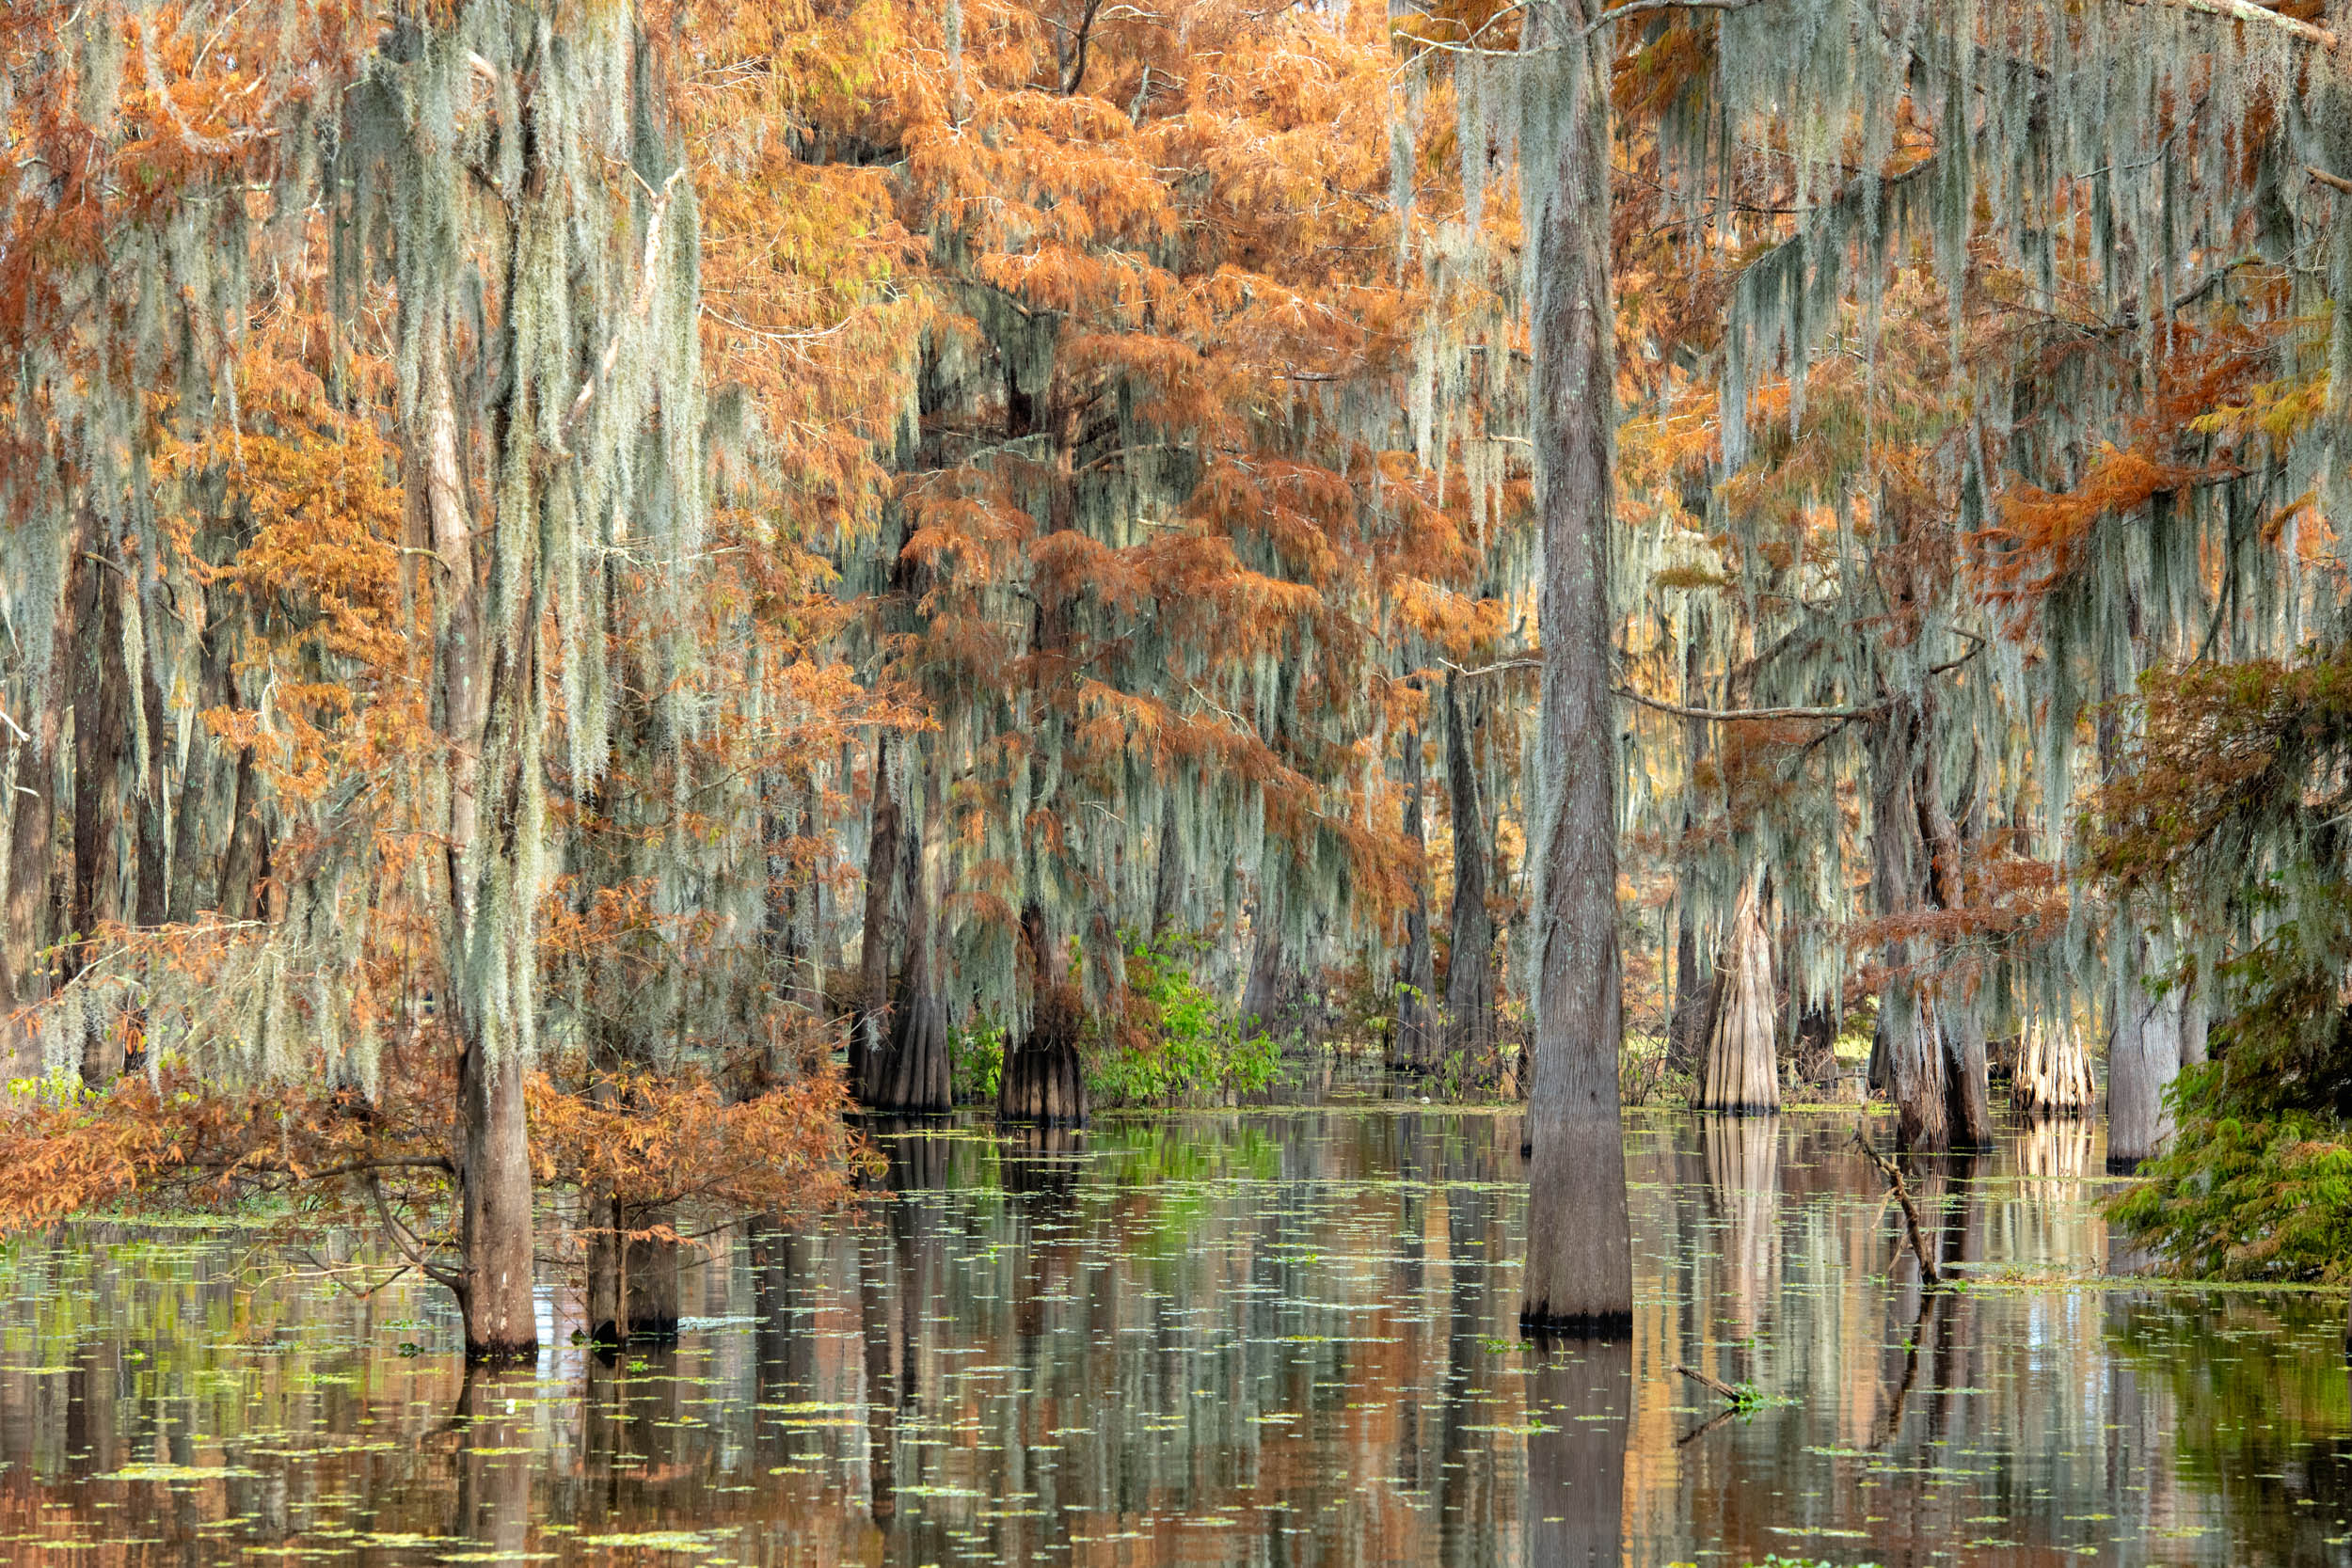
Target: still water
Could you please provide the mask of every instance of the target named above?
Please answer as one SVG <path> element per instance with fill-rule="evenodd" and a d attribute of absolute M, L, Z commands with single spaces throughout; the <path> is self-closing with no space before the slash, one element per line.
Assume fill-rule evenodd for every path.
<path fill-rule="evenodd" d="M 17 1244 L 0 1265 L 0 1561 L 77 1565 L 351 1562 L 1254 1564 L 1904 1563 L 2352 1563 L 2352 1426 L 2334 1295 L 2150 1290 L 2110 1277 L 2093 1131 L 2013 1132 L 1997 1153 L 1920 1178 L 1931 1229 L 1962 1289 L 1922 1295 L 1849 1116 L 1722 1121 L 1637 1112 L 1629 1118 L 1638 1304 L 1630 1342 L 1547 1354 L 1517 1338 L 1517 1257 L 1524 1212 L 1517 1115 L 1375 1104 L 1106 1121 L 1086 1132 L 1000 1142 L 982 1125 L 888 1138 L 893 1184 L 858 1224 L 794 1236 L 746 1226 L 717 1233 L 686 1281 L 683 1342 L 606 1362 L 567 1342 L 577 1303 L 550 1291 L 536 1372 L 465 1378 L 446 1299 L 399 1281 L 347 1238 L 300 1260 L 237 1231 L 83 1223 Z M 1677 1366 L 1755 1386 L 1769 1403 L 1735 1416 Z"/>

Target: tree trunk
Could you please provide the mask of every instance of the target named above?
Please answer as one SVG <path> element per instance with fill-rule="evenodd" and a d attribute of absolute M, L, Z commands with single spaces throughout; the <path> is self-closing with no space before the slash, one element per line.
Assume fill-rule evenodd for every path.
<path fill-rule="evenodd" d="M 1872 894 L 1881 919 L 1899 919 L 1914 912 L 1930 871 L 1915 793 L 1921 714 L 1915 698 L 1899 692 L 1889 699 L 1887 714 L 1877 722 L 1873 750 Z M 1886 1083 L 1897 1103 L 1899 1143 L 1913 1149 L 1941 1149 L 1948 1141 L 1947 1077 L 1944 1053 L 1932 1014 L 1913 974 L 1914 947 L 1909 940 L 1894 939 L 1883 944 L 1887 976 L 1882 991 L 1878 1022 Z"/>
<path fill-rule="evenodd" d="M 1433 1065 L 1436 1053 L 1433 1016 L 1436 986 L 1430 916 L 1430 896 L 1424 821 L 1423 736 L 1418 726 L 1408 734 L 1404 750 L 1404 830 L 1415 855 L 1413 900 L 1406 913 L 1406 943 L 1397 988 L 1395 1037 L 1390 1065 L 1394 1069 L 1418 1072 Z"/>
<path fill-rule="evenodd" d="M 2020 1042 L 2018 1065 L 2011 1081 L 2011 1105 L 2021 1115 L 2032 1120 L 2084 1117 L 2091 1113 L 2095 1100 L 2095 1089 L 2089 1056 L 2071 1020 L 2062 1017 L 2028 1022 Z"/>
<path fill-rule="evenodd" d="M 524 1068 L 517 1041 L 488 1062 L 477 1039 L 461 1052 L 459 1063 L 461 1146 L 457 1175 L 461 1196 L 461 1301 L 469 1361 L 523 1360 L 536 1356 L 537 1338 L 533 1291 L 532 1185 L 524 1100 Z"/>
<path fill-rule="evenodd" d="M 1493 926 L 1486 901 L 1488 851 L 1468 726 L 1454 676 L 1448 676 L 1444 689 L 1454 860 L 1454 896 L 1446 989 L 1443 1046 L 1446 1056 L 1466 1069 L 1485 1066 L 1493 1055 L 1497 1025 Z"/>
<path fill-rule="evenodd" d="M 1776 1038 L 1776 990 L 1773 983 L 1772 949 L 1760 914 L 1761 871 L 1748 879 L 1736 912 L 1721 974 L 1721 996 L 1692 1108 L 1739 1114 L 1775 1112 L 1779 1107 Z"/>
<path fill-rule="evenodd" d="M 1521 1324 L 1538 1332 L 1629 1333 L 1632 1305 L 1630 1246 L 1617 1073 L 1623 1022 L 1616 898 L 1617 722 L 1612 686 L 1611 534 L 1613 519 L 1613 311 L 1608 268 L 1611 228 L 1606 92 L 1602 48 L 1586 36 L 1591 0 L 1565 0 L 1532 11 L 1527 48 L 1554 52 L 1564 76 L 1551 148 L 1535 137 L 1526 155 L 1552 160 L 1547 198 L 1524 204 L 1534 257 L 1533 431 L 1543 553 L 1541 803 L 1534 841 L 1543 876 L 1534 934 L 1533 1085 L 1526 1122 L 1533 1161 Z"/>
<path fill-rule="evenodd" d="M 1185 892 L 1187 870 L 1179 831 L 1175 788 L 1163 785 L 1161 822 L 1157 841 L 1152 935 L 1155 944 L 1169 935 L 1181 922 L 1186 902 Z"/>
<path fill-rule="evenodd" d="M 1284 958 L 1280 929 L 1279 883 L 1263 873 L 1252 916 L 1252 956 L 1239 1010 L 1244 1025 L 1274 1033 L 1283 1020 Z"/>
<path fill-rule="evenodd" d="M 906 955 L 898 979 L 886 1043 L 867 1055 L 859 1097 L 868 1110 L 898 1115 L 946 1114 L 953 1109 L 950 1052 L 946 1013 L 933 971 L 934 928 L 932 881 L 936 875 L 936 833 L 937 790 L 928 788 L 923 816 L 905 835 L 900 852 L 904 869 L 906 906 Z"/>
<path fill-rule="evenodd" d="M 871 820 L 866 872 L 858 1012 L 853 1023 L 849 1063 L 850 1084 L 863 1092 L 873 1064 L 885 1049 L 891 949 L 890 914 L 895 890 L 902 874 L 900 863 L 901 815 L 890 764 L 891 737 L 886 735 L 876 740 Z"/>
<path fill-rule="evenodd" d="M 606 1211 L 589 1233 L 586 1313 L 591 1339 L 599 1345 L 617 1346 L 632 1340 L 671 1340 L 678 1336 L 678 1288 L 680 1243 L 663 1238 L 628 1234 L 670 1223 L 666 1212 L 631 1215 L 617 1199 L 608 1198 L 596 1206 Z"/>
<path fill-rule="evenodd" d="M 1032 903 L 1023 913 L 1024 943 L 1033 969 L 1032 1017 L 1027 1036 L 1007 1053 L 1000 1081 L 999 1114 L 1003 1119 L 1073 1126 L 1085 1122 L 1088 1109 L 1083 1069 L 1077 1048 L 1082 1013 L 1076 988 L 1069 979 L 1067 957 L 1049 934 L 1041 908 Z"/>
<path fill-rule="evenodd" d="M 1925 1017 L 1933 1023 L 1944 1060 L 1947 1133 L 1953 1146 L 1969 1148 L 1990 1148 L 1993 1142 L 1988 1068 L 1981 1019 L 1972 997 L 1944 995 L 1940 989 L 1922 992 Z M 1935 908 L 1957 911 L 1965 907 L 1963 832 L 1948 812 L 1943 795 L 1932 729 L 1934 708 L 1931 696 L 1922 696 L 1919 712 L 1915 788 L 1923 844 L 1930 854 L 1925 900 Z M 1962 981 L 1948 962 L 1939 964 L 1943 987 L 1957 987 Z M 1978 763 L 1972 757 L 1969 818 L 1973 819 L 1974 775 Z"/>
<path fill-rule="evenodd" d="M 76 594 L 59 593 L 53 615 L 51 665 L 34 712 L 25 715 L 30 739 L 19 738 L 12 729 L 0 734 L 0 747 L 6 748 L 0 777 L 9 793 L 0 814 L 8 828 L 0 882 L 0 1062 L 14 1079 L 39 1077 L 43 1068 L 38 1029 L 16 1015 L 46 999 L 49 986 L 40 955 L 55 939 L 53 882 L 57 867 L 56 775 L 72 687 L 68 651 L 75 645 Z M 69 561 L 83 547 L 87 523 L 79 520 L 69 531 L 66 546 Z"/>
<path fill-rule="evenodd" d="M 1948 1131 L 1954 1147 L 1981 1149 L 1991 1148 L 1995 1140 L 1990 1105 L 1989 1069 L 1985 1029 L 1980 1009 L 1971 998 L 1946 1006 L 1942 1034 L 1946 1056 Z"/>
<path fill-rule="evenodd" d="M 2106 1169 L 2111 1174 L 2136 1174 L 2142 1161 L 2160 1153 L 2172 1133 L 2171 1119 L 2163 1098 L 2179 1070 L 2181 1048 L 2181 993 L 2177 988 L 2152 995 L 2143 982 L 2147 968 L 2145 943 L 2135 934 L 2124 941 L 2127 957 L 2115 978 L 2114 1024 L 2109 1045 Z"/>
<path fill-rule="evenodd" d="M 71 922 L 74 940 L 63 954 L 66 977 L 71 981 L 96 955 L 95 934 L 102 924 L 123 921 L 126 832 L 121 784 L 129 743 L 129 697 L 122 657 L 121 588 L 116 572 L 87 551 L 74 561 L 77 640 L 72 651 L 74 674 L 73 851 Z M 80 1075 L 93 1088 L 110 1081 L 121 1070 L 123 1054 L 119 1035 L 91 1018 L 79 1046 Z M 99 539 L 94 545 L 111 558 L 113 541 Z"/>

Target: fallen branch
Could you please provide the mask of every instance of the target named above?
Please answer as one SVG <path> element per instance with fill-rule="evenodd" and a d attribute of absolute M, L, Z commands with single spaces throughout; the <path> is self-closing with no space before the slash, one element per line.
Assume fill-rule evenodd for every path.
<path fill-rule="evenodd" d="M 1853 1141 L 1886 1178 L 1904 1213 L 1910 1243 L 1920 1266 L 1922 1282 L 1930 1287 L 1941 1284 L 1941 1276 L 1925 1242 L 1924 1230 L 1915 1206 L 1899 1169 L 1871 1144 L 1861 1128 L 1857 1126 Z"/>
<path fill-rule="evenodd" d="M 1747 1408 L 1759 1402 L 1753 1389 L 1744 1389 L 1681 1364 L 1677 1364 L 1674 1370 L 1678 1373 L 1698 1383 L 1738 1408 Z"/>

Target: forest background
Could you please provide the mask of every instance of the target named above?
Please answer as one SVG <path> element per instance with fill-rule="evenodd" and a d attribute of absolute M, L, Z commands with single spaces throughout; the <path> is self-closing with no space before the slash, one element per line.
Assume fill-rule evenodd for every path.
<path fill-rule="evenodd" d="M 1263 1087 L 1283 1035 L 1373 1039 L 1398 1069 L 1507 1094 L 1546 1070 L 1536 975 L 1564 908 L 1542 848 L 1565 800 L 1610 823 L 1614 909 L 1584 1030 L 1613 1061 L 1626 1015 L 1707 1105 L 1740 1110 L 1837 1088 L 1836 1037 L 1862 1027 L 1909 1148 L 1985 1140 L 1996 1068 L 2036 1114 L 2086 1114 L 2101 1047 L 2111 1164 L 2162 1155 L 2121 1212 L 2181 1267 L 2259 1275 L 2341 1270 L 2351 1204 L 2344 578 L 2335 531 L 2352 360 L 2352 118 L 2337 36 L 2317 0 L 1497 6 L 689 4 L 136 6 L 18 5 L 0 23 L 9 202 L 1 217 L 0 1013 L 17 1085 L 0 1208 L 17 1225 L 132 1194 L 363 1212 L 461 1303 L 474 1351 L 528 1347 L 537 1200 L 556 1189 L 600 1328 L 661 1313 L 637 1291 L 699 1210 L 811 1211 L 843 1199 L 861 1161 L 846 1112 L 931 1112 L 983 1096 L 1013 1120 Z M 1599 703 L 1565 747 L 1541 687 L 1580 656 L 1541 635 L 1566 537 L 1591 547 Z"/>

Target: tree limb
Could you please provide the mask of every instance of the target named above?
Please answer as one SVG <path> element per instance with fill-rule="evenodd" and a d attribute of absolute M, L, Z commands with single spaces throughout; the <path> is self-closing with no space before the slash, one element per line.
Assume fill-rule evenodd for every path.
<path fill-rule="evenodd" d="M 1919 1215 L 1899 1169 L 1881 1153 L 1857 1125 L 1853 1142 L 1886 1178 L 1904 1213 L 1910 1244 L 1918 1261 L 1924 1285 L 1933 1287 L 1942 1282 L 1940 1274 L 1926 1243 Z"/>

